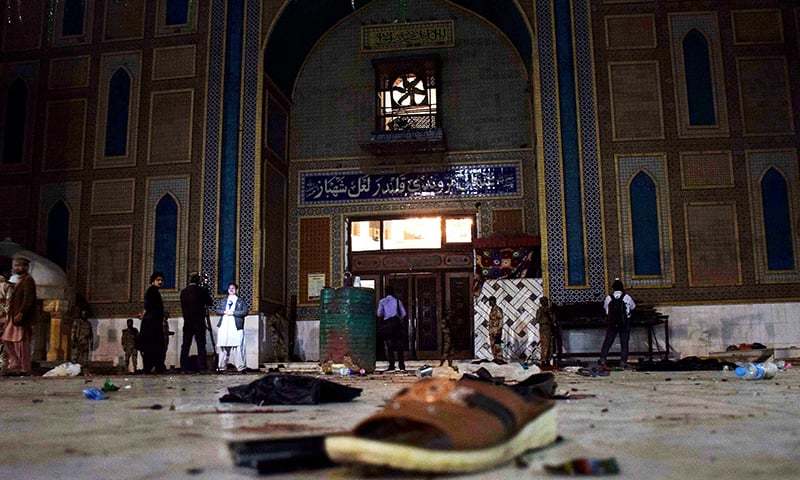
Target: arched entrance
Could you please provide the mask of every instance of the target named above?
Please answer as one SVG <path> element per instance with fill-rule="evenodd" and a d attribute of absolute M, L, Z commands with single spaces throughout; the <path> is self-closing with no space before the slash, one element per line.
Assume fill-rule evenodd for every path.
<path fill-rule="evenodd" d="M 443 318 L 455 317 L 458 356 L 472 357 L 471 277 L 473 268 L 472 238 L 497 233 L 539 235 L 531 79 L 533 42 L 527 18 L 516 2 L 455 1 L 415 2 L 406 10 L 395 0 L 374 0 L 353 2 L 288 2 L 271 24 L 264 47 L 262 111 L 260 299 L 264 312 L 287 309 L 297 324 L 298 351 L 313 360 L 318 286 L 340 286 L 343 273 L 348 270 L 374 286 L 379 297 L 389 284 L 402 293 L 413 318 L 409 346 L 423 358 L 441 355 Z M 458 221 L 468 226 L 465 241 L 451 241 Z M 388 34 L 399 40 L 413 34 L 422 39 L 415 44 L 386 40 Z M 377 248 L 362 245 L 374 235 L 377 226 Z"/>

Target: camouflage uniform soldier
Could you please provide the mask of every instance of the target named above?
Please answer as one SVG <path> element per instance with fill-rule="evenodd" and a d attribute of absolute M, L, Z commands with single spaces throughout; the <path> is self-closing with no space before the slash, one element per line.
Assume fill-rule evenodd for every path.
<path fill-rule="evenodd" d="M 503 343 L 502 339 L 503 321 L 503 312 L 501 308 L 496 305 L 496 297 L 492 296 L 488 300 L 491 308 L 489 316 L 489 339 L 494 360 L 503 360 Z"/>
<path fill-rule="evenodd" d="M 133 319 L 127 319 L 127 327 L 123 332 L 121 341 L 125 356 L 125 370 L 131 372 L 135 372 L 138 364 L 138 351 L 136 348 L 136 341 L 139 334 L 138 330 L 133 325 Z"/>
<path fill-rule="evenodd" d="M 536 313 L 535 322 L 539 327 L 540 359 L 540 367 L 550 366 L 552 355 L 552 339 L 554 324 L 553 314 L 550 303 L 548 298 L 544 296 L 540 298 L 540 306 Z"/>
<path fill-rule="evenodd" d="M 88 319 L 89 311 L 82 309 L 79 317 L 73 322 L 71 334 L 71 341 L 72 349 L 71 362 L 78 363 L 85 367 L 89 363 L 91 351 L 93 347 L 93 335 L 92 326 Z"/>

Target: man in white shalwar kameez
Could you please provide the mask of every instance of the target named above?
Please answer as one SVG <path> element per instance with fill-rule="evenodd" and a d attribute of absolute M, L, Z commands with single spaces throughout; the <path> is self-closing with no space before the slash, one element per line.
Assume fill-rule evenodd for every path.
<path fill-rule="evenodd" d="M 246 359 L 244 331 L 244 320 L 248 310 L 246 302 L 237 296 L 238 287 L 234 282 L 228 285 L 228 295 L 218 312 L 221 316 L 218 322 L 217 343 L 219 360 L 217 368 L 217 372 L 224 372 L 229 362 L 233 362 L 238 372 L 244 372 L 246 368 Z"/>

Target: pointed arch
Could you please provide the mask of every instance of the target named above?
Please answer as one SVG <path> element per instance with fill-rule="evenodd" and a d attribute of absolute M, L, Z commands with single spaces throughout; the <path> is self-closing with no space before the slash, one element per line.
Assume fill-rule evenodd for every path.
<path fill-rule="evenodd" d="M 5 122 L 5 134 L 3 140 L 3 148 L 2 163 L 7 164 L 13 164 L 22 163 L 24 159 L 25 129 L 27 122 L 27 114 L 28 92 L 27 86 L 25 82 L 22 78 L 17 78 L 10 86 L 7 96 Z"/>
<path fill-rule="evenodd" d="M 683 38 L 682 45 L 689 115 L 689 125 L 694 126 L 708 126 L 717 124 L 714 96 L 709 43 L 705 36 L 696 29 L 692 29 Z"/>
<path fill-rule="evenodd" d="M 160 271 L 164 273 L 164 280 L 163 289 L 173 289 L 177 287 L 176 280 L 177 250 L 178 237 L 179 205 L 175 197 L 168 193 L 162 196 L 156 205 L 154 230 L 153 271 Z"/>
<path fill-rule="evenodd" d="M 793 270 L 796 264 L 795 259 L 790 210 L 788 185 L 785 177 L 776 167 L 770 167 L 763 175 L 760 182 L 762 202 L 762 209 L 768 270 Z"/>
<path fill-rule="evenodd" d="M 63 200 L 59 200 L 51 208 L 47 216 L 46 245 L 46 257 L 58 265 L 66 271 L 68 267 L 69 257 L 70 212 L 69 209 Z"/>
<path fill-rule="evenodd" d="M 169 26 L 186 25 L 189 20 L 189 0 L 166 0 L 166 15 L 165 24 Z"/>
<path fill-rule="evenodd" d="M 629 186 L 631 213 L 631 225 L 634 255 L 634 275 L 640 276 L 661 275 L 662 271 L 658 212 L 657 187 L 652 177 L 645 171 L 641 169 L 632 179 Z"/>
<path fill-rule="evenodd" d="M 65 0 L 64 2 L 62 22 L 62 36 L 72 36 L 84 34 L 84 24 L 85 6 L 86 0 Z"/>
<path fill-rule="evenodd" d="M 124 156 L 127 152 L 131 89 L 132 79 L 126 68 L 120 67 L 113 74 L 109 82 L 106 121 L 105 156 Z"/>

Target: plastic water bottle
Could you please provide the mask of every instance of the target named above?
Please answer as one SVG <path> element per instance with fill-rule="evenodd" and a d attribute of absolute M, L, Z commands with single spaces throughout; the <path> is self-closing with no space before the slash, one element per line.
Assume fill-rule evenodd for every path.
<path fill-rule="evenodd" d="M 351 375 L 351 371 L 349 368 L 343 367 L 338 370 L 338 374 L 343 377 L 345 376 L 349 376 Z"/>
<path fill-rule="evenodd" d="M 771 362 L 766 362 L 764 363 L 747 363 L 740 366 L 735 369 L 737 377 L 747 380 L 759 380 L 773 378 L 777 372 L 777 366 Z"/>

